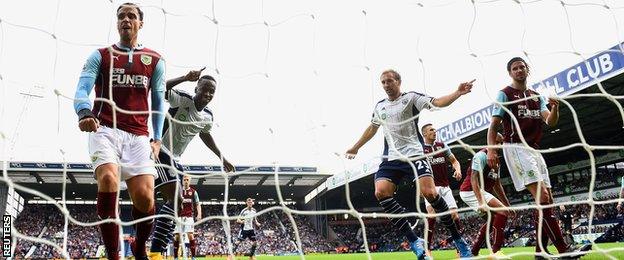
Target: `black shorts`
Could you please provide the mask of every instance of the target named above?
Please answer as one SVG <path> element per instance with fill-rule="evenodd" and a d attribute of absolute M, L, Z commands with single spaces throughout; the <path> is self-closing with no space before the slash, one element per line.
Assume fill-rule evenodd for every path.
<path fill-rule="evenodd" d="M 245 230 L 241 229 L 239 233 L 238 239 L 240 240 L 244 240 L 248 238 L 253 241 L 256 241 L 255 232 L 254 230 Z"/>
<path fill-rule="evenodd" d="M 407 162 L 400 160 L 384 161 L 379 165 L 379 169 L 375 174 L 375 182 L 379 179 L 386 179 L 394 183 L 395 185 L 399 185 L 403 178 L 409 178 L 411 182 L 417 180 L 416 176 L 419 178 L 427 176 L 433 177 L 431 167 L 427 159 L 422 159 L 409 162 Z M 414 169 L 415 169 L 418 175 L 414 175 Z"/>
<path fill-rule="evenodd" d="M 158 176 L 155 180 L 155 189 L 159 187 L 168 183 L 178 182 L 178 177 L 183 171 L 183 167 L 177 160 L 172 158 L 169 154 L 161 149 L 161 150 L 158 156 L 157 164 L 166 165 L 164 166 L 156 166 L 156 171 Z"/>

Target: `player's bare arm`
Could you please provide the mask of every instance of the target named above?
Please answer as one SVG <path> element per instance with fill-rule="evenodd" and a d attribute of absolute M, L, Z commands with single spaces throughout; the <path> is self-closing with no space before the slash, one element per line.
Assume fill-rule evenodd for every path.
<path fill-rule="evenodd" d="M 486 211 L 485 205 L 487 204 L 484 200 L 484 199 L 481 192 L 481 187 L 480 183 L 481 183 L 480 177 L 481 173 L 479 171 L 473 170 L 471 176 L 471 180 L 470 178 L 472 189 L 473 191 L 477 200 L 478 206 L 479 204 L 478 209 L 480 213 L 485 213 Z"/>
<path fill-rule="evenodd" d="M 471 92 L 473 85 L 473 83 L 477 80 L 475 79 L 472 80 L 468 82 L 466 82 L 460 83 L 460 84 L 457 90 L 447 95 L 433 99 L 432 104 L 437 107 L 444 107 L 448 106 L 458 99 L 461 96 Z"/>
<path fill-rule="evenodd" d="M 210 133 L 203 133 L 203 132 L 199 134 L 200 138 L 209 149 L 218 157 L 223 159 L 223 166 L 226 172 L 233 172 L 235 171 L 235 167 L 224 157 L 223 157 L 213 138 Z"/>
<path fill-rule="evenodd" d="M 196 209 L 196 219 L 194 220 L 198 221 L 202 219 L 202 208 L 200 203 L 196 203 L 195 205 Z"/>
<path fill-rule="evenodd" d="M 370 140 L 376 133 L 379 128 L 379 126 L 374 124 L 370 124 L 364 132 L 358 141 L 354 144 L 352 148 L 348 149 L 346 152 L 346 158 L 351 159 L 355 158 L 360 148 Z"/>
<path fill-rule="evenodd" d="M 186 75 L 171 79 L 167 80 L 166 85 L 166 91 L 170 90 L 177 85 L 184 82 L 189 81 L 197 81 L 200 77 L 202 72 L 205 68 L 204 66 L 202 69 L 189 71 Z"/>
<path fill-rule="evenodd" d="M 502 184 L 498 178 L 493 186 L 493 190 L 496 196 L 501 202 L 504 206 L 510 207 L 510 203 L 503 188 Z M 509 216 L 509 217 L 513 218 L 515 216 L 515 212 L 512 208 L 508 208 Z"/>
<path fill-rule="evenodd" d="M 497 130 L 498 126 L 502 123 L 502 118 L 497 116 L 493 116 L 487 133 L 487 142 L 488 146 L 492 146 L 496 145 Z M 493 169 L 497 170 L 499 165 L 499 161 L 498 157 L 497 148 L 491 147 L 487 147 L 487 162 L 489 166 Z"/>
<path fill-rule="evenodd" d="M 459 162 L 454 155 L 454 154 L 451 153 L 448 157 L 448 158 L 451 163 L 452 167 L 454 170 L 453 176 L 456 180 L 460 181 L 462 177 L 461 166 Z"/>
<path fill-rule="evenodd" d="M 544 121 L 549 127 L 553 127 L 558 123 L 559 115 L 559 101 L 553 98 L 549 98 L 548 103 L 551 107 L 550 111 L 543 111 L 541 114 Z"/>

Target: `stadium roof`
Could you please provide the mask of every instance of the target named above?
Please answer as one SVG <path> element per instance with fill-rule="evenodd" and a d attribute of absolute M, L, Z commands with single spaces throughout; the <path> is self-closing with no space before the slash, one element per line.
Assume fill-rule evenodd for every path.
<path fill-rule="evenodd" d="M 229 199 L 240 200 L 251 197 L 261 200 L 278 200 L 275 186 L 275 175 L 277 177 L 284 199 L 299 200 L 325 180 L 330 174 L 317 173 L 317 167 L 267 166 L 236 166 L 236 174 L 229 176 Z M 95 181 L 91 164 L 79 163 L 71 163 L 9 162 L 7 172 L 12 181 L 20 185 L 37 190 L 53 198 L 62 196 L 63 172 L 65 168 L 67 173 L 67 189 L 68 199 L 80 198 L 85 199 L 94 199 L 96 194 Z M 186 173 L 195 176 L 191 180 L 192 186 L 199 192 L 201 200 L 217 200 L 222 201 L 225 193 L 225 179 L 221 174 L 221 166 L 197 165 L 184 166 Z M 36 196 L 20 190 L 20 194 L 28 200 Z"/>
<path fill-rule="evenodd" d="M 587 150 L 583 146 L 575 122 L 577 118 L 582 136 L 588 145 L 593 146 L 602 146 L 610 149 L 598 149 L 592 147 L 590 151 L 596 156 L 604 155 L 618 147 L 624 146 L 624 113 L 621 109 L 624 103 L 624 53 L 621 48 L 623 43 L 591 57 L 533 85 L 532 88 L 542 93 L 545 88 L 555 90 L 557 95 L 569 103 L 576 113 L 576 117 L 570 108 L 563 101 L 560 105 L 560 115 L 558 125 L 553 128 L 544 127 L 542 140 L 540 149 L 544 151 L 544 156 L 548 165 L 553 166 L 586 160 L 590 157 Z M 490 123 L 492 104 L 437 130 L 438 137 L 450 146 L 460 145 L 458 140 L 469 145 L 486 145 L 486 139 L 487 129 Z M 361 195 L 374 202 L 372 179 L 372 173 L 376 171 L 376 167 L 367 167 L 367 171 L 350 173 L 352 196 Z M 333 196 L 344 196 L 344 174 L 329 178 L 316 193 L 323 194 L 327 190 L 340 187 L 337 191 L 327 193 L 328 202 L 336 201 Z M 470 152 L 461 147 L 451 149 L 465 169 L 472 156 Z M 562 151 L 551 152 L 550 148 L 559 148 L 570 147 Z M 507 176 L 506 167 L 502 167 L 502 175 Z M 598 95 L 603 91 L 613 96 Z"/>

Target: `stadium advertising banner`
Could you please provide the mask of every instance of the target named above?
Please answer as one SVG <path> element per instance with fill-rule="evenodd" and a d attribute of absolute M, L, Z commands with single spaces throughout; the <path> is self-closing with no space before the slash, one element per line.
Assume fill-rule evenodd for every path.
<path fill-rule="evenodd" d="M 65 168 L 63 163 L 48 163 L 26 162 L 10 162 L 8 170 L 15 171 L 28 171 L 32 170 L 43 171 L 50 171 L 57 172 L 64 169 L 64 168 L 73 172 L 92 172 L 93 170 L 91 164 L 79 163 L 67 163 Z M 317 167 L 292 167 L 288 166 L 284 167 L 264 166 L 236 166 L 236 171 L 239 172 L 268 173 L 274 173 L 276 170 L 281 173 L 317 173 Z M 214 172 L 222 172 L 221 166 L 211 165 L 184 165 L 183 167 L 185 171 L 193 173 Z"/>
<path fill-rule="evenodd" d="M 539 93 L 554 93 L 561 97 L 566 96 L 579 91 L 593 85 L 599 80 L 604 80 L 609 76 L 618 75 L 614 72 L 621 71 L 624 67 L 624 56 L 622 46 L 623 45 L 619 44 L 611 48 L 587 59 L 573 66 L 554 75 L 532 85 L 532 88 Z M 489 126 L 490 122 L 493 105 L 492 104 L 454 122 L 438 129 L 438 135 L 441 141 L 447 143 L 455 141 L 460 138 L 468 136 L 485 129 Z"/>
<path fill-rule="evenodd" d="M 379 160 L 374 160 L 365 163 L 361 165 L 361 168 L 357 168 L 353 169 L 340 173 L 334 175 L 328 178 L 325 183 L 328 191 L 335 188 L 342 186 L 347 182 L 351 182 L 359 179 L 373 173 L 377 171 Z"/>

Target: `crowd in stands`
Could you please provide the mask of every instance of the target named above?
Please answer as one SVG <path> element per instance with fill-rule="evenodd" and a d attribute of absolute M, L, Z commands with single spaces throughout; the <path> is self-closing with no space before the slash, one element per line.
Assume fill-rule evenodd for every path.
<path fill-rule="evenodd" d="M 64 235 L 65 217 L 55 205 L 27 205 L 15 223 L 15 229 L 26 236 L 39 237 L 59 246 L 67 239 L 67 250 L 69 258 L 95 257 L 98 246 L 102 244 L 97 226 L 78 225 L 68 221 L 68 236 Z M 359 222 L 352 218 L 347 221 L 330 221 L 330 228 L 336 236 L 335 241 L 329 241 L 316 231 L 305 215 L 292 214 L 304 252 L 354 252 L 363 250 L 364 242 Z M 258 216 L 258 220 L 262 225 L 256 232 L 258 247 L 257 254 L 297 254 L 297 240 L 289 216 L 280 209 L 266 212 Z M 198 224 L 195 229 L 198 247 L 197 255 L 226 255 L 228 251 L 228 238 L 225 231 L 229 227 L 231 241 L 235 241 L 242 226 L 233 220 L 227 222 L 220 219 L 210 219 Z M 365 227 L 369 249 L 374 252 L 378 251 L 385 252 L 410 249 L 404 245 L 404 236 L 390 228 L 390 222 L 386 219 L 365 219 Z M 602 204 L 596 203 L 594 207 L 592 232 L 605 234 L 604 239 L 621 240 L 624 230 L 618 219 L 615 203 Z M 518 238 L 532 236 L 534 229 L 534 210 L 517 210 L 515 218 L 509 221 L 506 229 L 507 243 L 511 243 Z M 19 239 L 15 249 L 16 259 L 22 259 L 33 248 L 30 258 L 62 258 L 61 253 L 50 245 Z M 572 216 L 574 229 L 571 234 L 581 234 L 588 233 L 587 221 L 590 213 L 590 206 L 586 204 L 567 205 L 567 210 Z M 68 205 L 67 208 L 73 218 L 81 222 L 92 223 L 97 220 L 94 205 Z M 470 243 L 477 233 L 484 220 L 476 214 L 462 216 L 462 233 L 466 239 Z M 454 246 L 446 240 L 449 236 L 443 226 L 437 224 L 433 249 L 446 249 Z M 223 209 L 221 205 L 203 205 L 204 216 L 222 216 Z M 243 205 L 231 205 L 227 207 L 228 216 L 237 216 L 244 207 Z M 251 246 L 251 241 L 245 241 L 237 250 L 236 254 L 246 254 Z M 604 200 L 616 199 L 616 194 L 599 199 Z M 264 206 L 256 205 L 258 211 L 262 210 Z M 556 214 L 560 214 L 560 209 L 556 208 Z M 122 212 L 129 210 L 122 207 Z"/>
<path fill-rule="evenodd" d="M 380 224 L 378 220 L 371 223 L 366 223 L 366 230 L 369 246 L 374 248 L 378 251 L 382 251 L 386 252 L 390 251 L 403 250 L 402 242 L 404 242 L 404 236 L 388 229 L 390 222 Z M 506 243 L 510 244 L 517 239 L 521 237 L 529 237 L 534 236 L 535 210 L 517 210 L 515 218 L 511 219 L 507 224 L 506 231 Z M 361 232 L 360 222 L 354 221 L 334 221 L 332 227 L 349 252 L 359 251 L 363 250 L 363 242 Z M 623 221 L 617 217 L 619 217 L 615 208 L 615 203 L 607 204 L 595 204 L 594 211 L 592 229 L 592 233 L 602 233 L 606 232 L 614 225 L 613 222 Z M 584 234 L 588 233 L 587 221 L 588 221 L 590 212 L 590 206 L 586 204 L 575 204 L 566 206 L 566 211 L 572 214 L 573 222 L 573 227 L 572 234 Z M 486 221 L 482 218 L 474 214 L 470 216 L 466 215 L 461 217 L 461 232 L 466 240 L 471 243 L 478 233 L 480 227 Z M 434 240 L 432 247 L 435 249 L 447 249 L 455 247 L 447 240 L 450 236 L 442 225 L 436 225 Z M 602 201 L 616 199 L 616 194 L 611 196 L 598 198 Z M 418 235 L 423 236 L 422 231 L 422 226 L 417 231 Z M 561 210 L 557 207 L 555 211 L 557 215 L 561 215 Z M 600 224 L 611 221 L 612 224 Z M 412 224 L 417 220 L 413 219 Z"/>
<path fill-rule="evenodd" d="M 62 247 L 63 239 L 67 237 L 67 250 L 69 258 L 79 258 L 84 257 L 95 258 L 98 246 L 102 244 L 97 226 L 84 226 L 68 222 L 68 235 L 64 236 L 64 215 L 54 205 L 26 205 L 25 209 L 17 218 L 15 228 L 24 235 L 41 238 Z M 258 242 L 257 254 L 290 254 L 297 253 L 296 239 L 289 220 L 279 209 L 278 212 L 270 211 L 258 216 L 261 227 L 256 230 L 256 238 Z M 197 255 L 227 255 L 228 249 L 226 231 L 228 222 L 217 219 L 211 219 L 195 226 L 195 234 L 198 244 Z M 334 246 L 316 232 L 304 217 L 293 214 L 299 233 L 304 252 L 325 252 L 332 251 Z M 15 254 L 17 259 L 22 259 L 26 256 L 33 245 L 35 245 L 34 250 L 28 257 L 33 258 L 63 258 L 59 251 L 47 244 L 35 243 L 18 238 Z M 95 205 L 68 205 L 68 210 L 73 218 L 80 222 L 91 223 L 97 221 Z M 203 205 L 203 216 L 223 216 L 223 210 L 221 205 Z M 236 240 L 242 226 L 231 219 L 229 223 L 231 242 Z M 239 205 L 237 206 L 228 206 L 228 216 L 237 216 L 245 206 Z M 251 241 L 245 241 L 238 247 L 237 254 L 244 254 L 248 252 L 251 246 Z M 122 206 L 122 220 L 125 219 L 123 211 L 129 211 Z M 263 207 L 254 206 L 259 212 Z M 124 228 L 125 232 L 133 229 Z"/>
<path fill-rule="evenodd" d="M 67 252 L 70 258 L 95 257 L 97 248 L 102 242 L 99 235 L 97 226 L 80 226 L 68 221 L 68 236 L 63 233 L 65 224 L 63 215 L 57 207 L 52 205 L 27 205 L 20 214 L 15 222 L 15 227 L 19 232 L 32 237 L 39 237 L 62 247 L 63 239 L 67 237 Z M 62 258 L 61 253 L 51 245 L 31 242 L 26 240 L 18 239 L 16 246 L 15 256 L 19 259 L 25 257 L 33 245 L 37 245 L 31 255 L 29 255 L 30 258 L 41 259 Z M 93 205 L 68 205 L 68 209 L 72 217 L 78 221 L 85 222 L 95 222 L 97 219 L 95 213 L 95 209 Z"/>
<path fill-rule="evenodd" d="M 560 174 L 550 175 L 550 180 L 552 187 L 554 197 L 578 194 L 588 192 L 591 181 L 591 173 L 589 169 L 582 169 Z M 594 184 L 594 189 L 596 190 L 612 188 L 620 186 L 619 180 L 622 175 L 622 169 L 613 169 L 602 166 L 597 168 L 596 169 L 596 176 Z M 528 193 L 516 192 L 514 186 L 510 184 L 503 186 L 509 199 L 512 203 L 533 201 L 531 197 Z"/>

